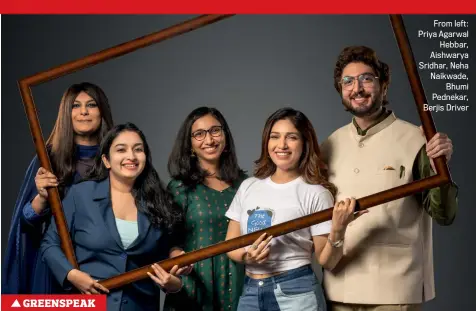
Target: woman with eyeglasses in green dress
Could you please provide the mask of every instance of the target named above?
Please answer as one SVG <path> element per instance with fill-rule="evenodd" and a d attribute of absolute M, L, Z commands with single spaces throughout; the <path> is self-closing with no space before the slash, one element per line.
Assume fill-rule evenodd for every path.
<path fill-rule="evenodd" d="M 238 165 L 233 139 L 227 123 L 222 114 L 216 108 L 201 107 L 192 111 L 184 121 L 178 133 L 173 149 L 169 158 L 168 169 L 172 179 L 168 186 L 176 201 L 184 210 L 186 226 L 183 239 L 185 252 L 190 252 L 224 241 L 226 236 L 228 221 L 224 215 L 232 201 L 237 190 L 243 180 L 248 177 Z M 183 287 L 181 292 L 173 295 L 166 295 L 164 310 L 189 311 L 199 310 L 204 311 L 236 310 L 243 286 L 244 272 L 243 266 L 232 261 L 224 253 L 217 256 L 195 263 L 190 274 L 183 277 Z"/>

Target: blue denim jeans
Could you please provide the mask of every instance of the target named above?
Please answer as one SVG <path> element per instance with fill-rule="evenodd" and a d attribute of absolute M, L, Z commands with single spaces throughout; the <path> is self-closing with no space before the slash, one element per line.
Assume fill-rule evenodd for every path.
<path fill-rule="evenodd" d="M 326 311 L 326 304 L 321 285 L 317 279 L 310 265 L 305 266 L 290 270 L 275 276 L 263 279 L 253 279 L 247 276 L 245 278 L 243 292 L 240 298 L 237 311 Z"/>

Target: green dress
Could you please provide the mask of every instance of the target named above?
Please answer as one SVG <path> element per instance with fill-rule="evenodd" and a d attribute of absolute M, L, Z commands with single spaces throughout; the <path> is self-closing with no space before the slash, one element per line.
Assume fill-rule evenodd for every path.
<path fill-rule="evenodd" d="M 244 266 L 230 260 L 226 253 L 195 263 L 191 274 L 182 278 L 184 285 L 180 293 L 166 295 L 164 310 L 189 311 L 195 310 L 212 311 L 236 311 L 242 290 L 244 275 Z M 222 191 L 212 189 L 202 184 L 197 185 L 195 189 L 187 189 L 179 180 L 173 180 L 169 183 L 168 187 L 177 203 L 182 206 L 186 214 L 186 235 L 184 249 L 186 253 L 225 241 L 229 220 L 224 216 L 229 207 L 240 184 L 244 177 L 237 183 Z"/>

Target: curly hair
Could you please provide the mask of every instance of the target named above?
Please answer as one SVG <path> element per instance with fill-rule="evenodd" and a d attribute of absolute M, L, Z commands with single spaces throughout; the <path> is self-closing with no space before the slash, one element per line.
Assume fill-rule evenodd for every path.
<path fill-rule="evenodd" d="M 344 69 L 349 63 L 358 62 L 363 63 L 372 68 L 376 75 L 377 75 L 383 90 L 390 84 L 390 69 L 387 64 L 379 60 L 375 51 L 369 47 L 363 46 L 351 46 L 343 49 L 337 60 L 334 71 L 334 87 L 340 95 L 342 91 L 340 82 L 342 78 L 342 73 Z M 382 105 L 387 105 L 388 103 L 385 93 L 383 100 Z"/>

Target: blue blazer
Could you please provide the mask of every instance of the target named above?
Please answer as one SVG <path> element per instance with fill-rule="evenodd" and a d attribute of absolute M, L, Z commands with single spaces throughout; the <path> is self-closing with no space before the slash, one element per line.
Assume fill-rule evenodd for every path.
<path fill-rule="evenodd" d="M 168 234 L 159 228 L 153 227 L 145 214 L 138 211 L 138 228 L 139 234 L 135 241 L 126 249 L 123 246 L 115 222 L 115 217 L 111 206 L 109 177 L 102 181 L 85 181 L 72 186 L 63 202 L 63 207 L 74 248 L 76 257 L 80 270 L 89 274 L 94 279 L 106 279 L 128 271 L 160 261 L 168 258 L 172 240 Z M 107 311 L 132 310 L 159 310 L 160 294 L 159 288 L 151 279 L 148 278 L 111 291 L 107 298 Z M 52 222 L 41 244 L 40 251 L 44 260 L 50 268 L 57 281 L 66 289 L 73 288 L 66 278 L 69 271 L 73 269 L 60 248 L 60 242 L 55 223 Z"/>

